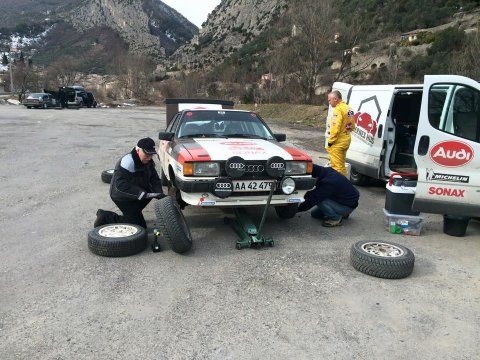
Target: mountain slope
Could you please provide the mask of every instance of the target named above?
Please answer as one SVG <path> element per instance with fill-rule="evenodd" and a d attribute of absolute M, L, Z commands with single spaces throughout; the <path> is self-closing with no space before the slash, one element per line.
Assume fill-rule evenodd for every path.
<path fill-rule="evenodd" d="M 256 37 L 271 26 L 287 9 L 289 0 L 223 0 L 209 16 L 197 36 L 192 39 L 190 43 L 178 49 L 171 58 L 180 65 L 190 68 L 202 68 L 217 64 Z"/>

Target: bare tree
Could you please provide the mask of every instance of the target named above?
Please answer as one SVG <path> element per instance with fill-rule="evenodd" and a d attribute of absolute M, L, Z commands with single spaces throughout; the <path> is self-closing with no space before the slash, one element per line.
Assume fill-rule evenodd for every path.
<path fill-rule="evenodd" d="M 464 48 L 460 52 L 456 52 L 452 54 L 452 61 L 450 67 L 450 73 L 460 74 L 475 79 L 480 79 L 480 27 L 477 27 L 476 31 L 472 34 L 468 35 L 467 39 L 465 42 Z"/>
<path fill-rule="evenodd" d="M 22 101 L 24 97 L 26 92 L 31 91 L 39 91 L 39 78 L 37 72 L 29 65 L 24 62 L 17 62 L 14 69 L 13 74 L 13 79 L 16 89 L 18 93 L 18 100 Z"/>
<path fill-rule="evenodd" d="M 331 0 L 323 0 L 321 1 L 316 1 L 298 2 L 296 7 L 294 7 L 293 19 L 294 23 L 300 30 L 298 35 L 293 40 L 293 47 L 296 60 L 295 64 L 297 68 L 296 74 L 301 87 L 305 103 L 311 103 L 315 93 L 317 78 L 320 74 L 322 68 L 326 66 L 326 62 L 329 52 L 329 47 L 334 38 L 335 33 L 333 20 L 334 18 L 334 2 Z"/>
<path fill-rule="evenodd" d="M 44 80 L 44 87 L 56 87 L 69 86 L 73 85 L 79 81 L 81 77 L 81 72 L 80 72 L 82 60 L 71 56 L 66 56 L 52 63 L 46 70 Z"/>

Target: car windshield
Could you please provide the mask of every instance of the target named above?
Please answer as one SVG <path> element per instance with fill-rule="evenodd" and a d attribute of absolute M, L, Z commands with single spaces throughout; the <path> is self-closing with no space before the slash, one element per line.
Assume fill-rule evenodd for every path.
<path fill-rule="evenodd" d="M 274 138 L 270 130 L 264 124 L 255 113 L 247 112 L 241 112 L 218 110 L 213 111 L 185 111 L 181 124 L 177 132 L 178 138 L 195 137 L 209 137 L 242 138 L 258 138 L 270 140 Z"/>
<path fill-rule="evenodd" d="M 33 94 L 29 94 L 28 97 L 31 98 L 35 98 L 44 97 L 42 96 L 47 94 L 42 93 L 31 93 Z"/>

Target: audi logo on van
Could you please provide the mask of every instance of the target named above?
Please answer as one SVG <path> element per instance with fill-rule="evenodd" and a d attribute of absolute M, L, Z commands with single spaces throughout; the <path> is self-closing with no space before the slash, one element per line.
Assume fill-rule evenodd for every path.
<path fill-rule="evenodd" d="M 243 163 L 230 163 L 229 166 L 230 169 L 240 169 L 240 170 L 245 168 L 245 164 Z"/>
<path fill-rule="evenodd" d="M 474 157 L 474 152 L 472 148 L 467 144 L 463 142 L 457 141 L 445 141 L 438 143 L 431 148 L 430 153 L 430 157 L 432 161 L 441 166 L 448 167 L 458 167 L 463 166 L 469 163 Z"/>

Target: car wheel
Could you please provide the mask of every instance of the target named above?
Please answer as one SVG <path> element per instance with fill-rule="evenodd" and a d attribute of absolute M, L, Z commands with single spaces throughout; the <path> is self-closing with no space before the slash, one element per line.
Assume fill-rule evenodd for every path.
<path fill-rule="evenodd" d="M 275 206 L 275 210 L 277 214 L 278 217 L 284 219 L 290 219 L 294 217 L 297 213 L 298 208 L 298 204 L 287 204 L 289 205 L 281 206 Z"/>
<path fill-rule="evenodd" d="M 156 202 L 155 207 L 155 211 L 161 233 L 168 243 L 173 251 L 180 254 L 187 252 L 192 246 L 192 239 L 191 234 L 185 219 L 175 200 L 172 197 L 168 196 Z"/>
<path fill-rule="evenodd" d="M 369 184 L 370 180 L 370 178 L 369 177 L 362 174 L 357 171 L 352 167 L 350 173 L 350 180 L 352 184 L 360 186 L 365 186 Z"/>
<path fill-rule="evenodd" d="M 140 226 L 132 224 L 108 224 L 92 229 L 88 235 L 88 247 L 92 253 L 102 256 L 111 257 L 122 257 L 136 254 L 144 250 L 147 244 L 147 234 L 145 229 Z"/>
<path fill-rule="evenodd" d="M 112 177 L 113 179 L 114 169 L 108 169 L 110 170 L 106 170 L 101 173 L 101 180 L 105 183 L 111 183 Z"/>
<path fill-rule="evenodd" d="M 407 277 L 412 273 L 415 259 L 413 252 L 409 249 L 401 245 L 382 241 L 360 241 L 352 245 L 350 257 L 352 265 L 355 269 L 365 274 L 381 278 L 392 279 L 398 279 Z"/>
<path fill-rule="evenodd" d="M 32 107 L 31 106 L 27 106 L 27 109 L 31 109 Z"/>

